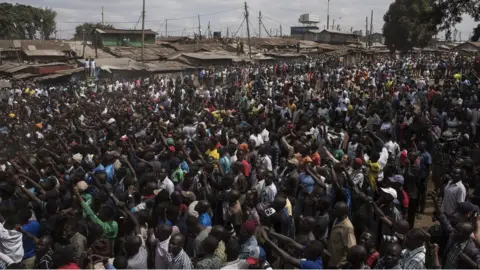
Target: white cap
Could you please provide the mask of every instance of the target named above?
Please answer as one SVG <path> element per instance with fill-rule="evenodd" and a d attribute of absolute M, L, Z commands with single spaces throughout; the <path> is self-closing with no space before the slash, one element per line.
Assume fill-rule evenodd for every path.
<path fill-rule="evenodd" d="M 382 191 L 393 196 L 394 199 L 397 199 L 397 191 L 394 189 L 390 187 L 391 188 L 381 188 Z"/>
<path fill-rule="evenodd" d="M 117 121 L 113 118 L 110 118 L 107 122 L 107 124 L 112 124 L 116 122 Z"/>

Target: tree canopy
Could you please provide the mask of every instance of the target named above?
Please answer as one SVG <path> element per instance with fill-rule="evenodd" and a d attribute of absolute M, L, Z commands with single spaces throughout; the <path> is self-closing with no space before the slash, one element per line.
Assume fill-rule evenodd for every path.
<path fill-rule="evenodd" d="M 476 0 L 434 0 L 434 5 L 433 3 L 435 20 L 439 21 L 438 22 L 439 30 L 448 30 L 458 23 L 462 22 L 462 15 L 467 14 L 474 18 L 475 21 L 480 21 L 480 1 Z"/>
<path fill-rule="evenodd" d="M 33 39 L 38 38 L 47 39 L 51 39 L 56 30 L 56 23 L 55 19 L 57 14 L 54 10 L 46 8 L 45 9 L 33 7 L 32 6 L 19 4 L 14 5 L 10 3 L 0 3 L 0 37 L 6 39 Z"/>
<path fill-rule="evenodd" d="M 425 47 L 431 39 L 437 32 L 437 23 L 435 15 L 435 10 L 432 5 L 434 0 L 395 0 L 390 6 L 388 11 L 384 16 L 383 34 L 385 38 L 385 43 L 389 50 L 393 51 L 398 50 L 404 52 L 410 51 L 413 47 Z"/>
<path fill-rule="evenodd" d="M 108 29 L 114 29 L 113 25 L 108 24 L 96 23 L 83 23 L 83 24 L 76 26 L 75 30 L 74 39 L 77 40 L 83 40 L 83 35 L 85 30 L 85 37 L 86 41 L 93 41 L 94 37 L 93 33 L 92 33 L 95 28 Z"/>
<path fill-rule="evenodd" d="M 475 21 L 480 21 L 480 0 L 397 0 L 391 4 L 389 9 L 384 16 L 385 23 L 383 28 L 386 44 L 390 50 L 396 50 L 407 51 L 414 47 L 423 47 L 440 31 L 445 31 L 445 37 L 451 37 L 451 31 L 454 26 L 462 21 L 462 15 L 466 14 L 472 16 Z M 480 37 L 480 26 L 474 29 L 472 40 L 478 40 Z"/>
<path fill-rule="evenodd" d="M 478 24 L 476 28 L 473 29 L 473 34 L 471 38 L 471 41 L 476 42 L 478 42 L 480 39 L 480 24 Z"/>

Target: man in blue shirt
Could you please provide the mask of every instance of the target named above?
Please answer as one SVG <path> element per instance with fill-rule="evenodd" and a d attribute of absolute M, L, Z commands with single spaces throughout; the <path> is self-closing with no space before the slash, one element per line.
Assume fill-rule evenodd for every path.
<path fill-rule="evenodd" d="M 22 241 L 23 243 L 24 252 L 23 263 L 26 269 L 34 269 L 35 265 L 36 245 L 34 241 L 31 237 L 26 235 L 24 232 L 26 232 L 36 237 L 39 237 L 40 229 L 40 224 L 35 220 L 30 220 L 32 217 L 32 211 L 27 208 L 22 208 L 18 213 L 21 224 L 23 224 L 21 228 L 22 233 L 24 233 Z"/>

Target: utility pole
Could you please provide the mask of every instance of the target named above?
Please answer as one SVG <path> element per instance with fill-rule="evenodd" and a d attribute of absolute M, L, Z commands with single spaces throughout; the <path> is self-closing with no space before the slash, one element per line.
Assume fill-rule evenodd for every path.
<path fill-rule="evenodd" d="M 279 32 L 280 30 L 280 37 L 284 36 L 283 35 L 282 30 L 282 26 L 281 24 L 279 30 L 280 28 Z"/>
<path fill-rule="evenodd" d="M 198 28 L 199 36 L 199 40 L 201 40 L 201 34 L 202 36 L 201 31 L 200 16 L 201 15 L 198 15 Z"/>
<path fill-rule="evenodd" d="M 101 13 L 102 17 L 102 25 L 104 25 L 104 8 L 102 5 L 102 11 Z"/>
<path fill-rule="evenodd" d="M 261 38 L 261 30 L 262 18 L 261 11 L 259 11 L 259 31 L 258 35 L 260 35 L 257 37 Z"/>
<path fill-rule="evenodd" d="M 245 20 L 247 24 L 247 35 L 248 39 L 249 55 L 250 60 L 251 58 L 251 47 L 250 36 L 249 21 L 248 17 L 249 15 L 248 11 L 247 2 L 244 2 L 245 16 Z"/>
<path fill-rule="evenodd" d="M 365 39 L 366 43 L 366 48 L 368 48 L 368 15 L 366 18 L 365 32 L 365 36 L 366 40 Z"/>
<path fill-rule="evenodd" d="M 168 37 L 168 19 L 166 19 L 165 22 L 165 37 Z"/>
<path fill-rule="evenodd" d="M 82 54 L 82 58 L 85 58 L 85 54 L 86 40 L 86 29 L 84 26 L 83 31 L 83 47 Z"/>
<path fill-rule="evenodd" d="M 371 10 L 371 14 L 370 21 L 371 21 L 370 26 L 369 44 L 370 48 L 371 48 L 373 42 L 372 38 L 373 30 L 373 10 Z"/>
<path fill-rule="evenodd" d="M 210 21 L 208 21 L 208 25 L 207 32 L 208 30 L 207 34 L 207 38 L 210 39 L 211 37 L 210 25 Z"/>
<path fill-rule="evenodd" d="M 145 0 L 143 0 L 142 18 L 142 36 L 141 59 L 143 62 L 144 58 L 144 47 L 145 29 Z"/>
<path fill-rule="evenodd" d="M 329 12 L 330 0 L 328 0 L 327 9 L 327 31 L 329 28 L 329 21 L 330 23 Z"/>
<path fill-rule="evenodd" d="M 226 37 L 228 40 L 229 34 L 229 28 L 227 25 L 226 33 Z"/>
<path fill-rule="evenodd" d="M 335 19 L 333 19 L 332 26 L 332 30 L 336 29 L 335 28 Z"/>

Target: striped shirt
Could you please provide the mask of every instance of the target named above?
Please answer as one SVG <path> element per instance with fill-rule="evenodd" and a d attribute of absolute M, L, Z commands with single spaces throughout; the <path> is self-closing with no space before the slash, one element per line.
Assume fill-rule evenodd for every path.
<path fill-rule="evenodd" d="M 194 269 L 190 258 L 183 249 L 182 249 L 178 255 L 174 257 L 170 263 L 168 268 L 171 269 Z"/>

